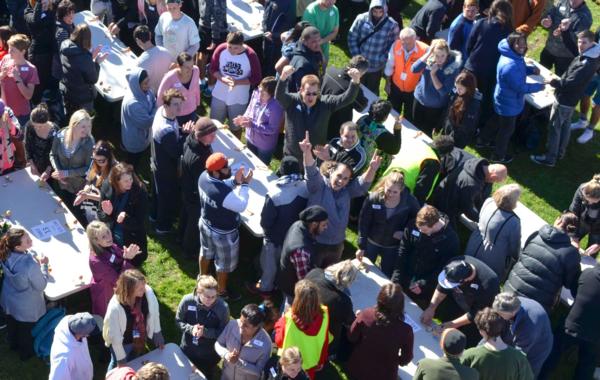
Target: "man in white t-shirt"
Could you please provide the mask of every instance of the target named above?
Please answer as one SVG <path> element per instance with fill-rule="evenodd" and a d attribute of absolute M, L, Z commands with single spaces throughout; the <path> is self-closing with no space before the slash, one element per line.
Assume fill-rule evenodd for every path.
<path fill-rule="evenodd" d="M 165 48 L 169 51 L 174 59 L 182 52 L 186 52 L 192 56 L 194 56 L 198 50 L 200 43 L 200 39 L 198 29 L 195 22 L 181 11 L 181 0 L 167 0 L 167 8 L 168 12 L 164 12 L 160 17 L 155 29 L 155 36 L 156 44 Z"/>
<path fill-rule="evenodd" d="M 137 58 L 136 62 L 138 66 L 146 71 L 148 75 L 150 83 L 150 87 L 155 95 L 157 94 L 160 83 L 164 75 L 169 71 L 170 67 L 174 61 L 169 51 L 165 48 L 160 46 L 156 46 L 152 43 L 150 29 L 145 25 L 139 25 L 134 29 L 133 36 L 136 43 L 144 52 Z"/>

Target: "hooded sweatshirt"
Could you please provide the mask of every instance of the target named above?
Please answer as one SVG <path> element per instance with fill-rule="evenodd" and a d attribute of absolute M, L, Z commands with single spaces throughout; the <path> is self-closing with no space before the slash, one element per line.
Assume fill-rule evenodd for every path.
<path fill-rule="evenodd" d="M 510 46 L 506 38 L 500 41 L 498 45 L 498 50 L 501 56 L 497 66 L 497 72 L 496 76 L 497 80 L 494 93 L 494 108 L 497 114 L 503 116 L 515 116 L 520 114 L 524 107 L 524 95 L 528 93 L 532 93 L 540 91 L 544 89 L 544 84 L 540 83 L 526 83 L 526 76 L 534 72 L 535 66 L 526 66 L 523 56 L 515 52 Z"/>
<path fill-rule="evenodd" d="M 568 68 L 560 79 L 553 79 L 550 84 L 556 89 L 555 94 L 557 100 L 560 105 L 574 107 L 583 96 L 586 89 L 591 79 L 600 67 L 600 44 L 595 44 L 572 60 Z"/>
<path fill-rule="evenodd" d="M 422 72 L 420 80 L 415 89 L 414 94 L 415 99 L 424 106 L 432 108 L 442 108 L 447 106 L 454 84 L 455 79 L 459 72 L 462 66 L 462 56 L 460 52 L 451 50 L 447 60 L 443 67 L 436 72 L 436 76 L 443 86 L 439 90 L 435 88 L 431 75 L 431 65 L 428 64 L 421 58 L 412 65 L 411 70 L 413 73 Z"/>
<path fill-rule="evenodd" d="M 18 321 L 23 322 L 37 322 L 38 319 L 45 314 L 46 310 L 44 295 L 44 290 L 47 284 L 47 274 L 42 273 L 40 265 L 35 260 L 31 254 L 27 253 L 23 253 L 11 252 L 7 260 L 2 262 L 2 266 L 4 277 L 0 299 L 0 303 L 5 313 L 11 316 Z"/>
<path fill-rule="evenodd" d="M 144 92 L 141 88 L 139 79 L 143 70 L 139 68 L 134 68 L 126 76 L 129 87 L 124 96 L 121 109 L 121 127 L 122 143 L 126 151 L 132 153 L 139 153 L 147 149 L 150 143 L 150 133 L 156 110 L 156 98 L 152 91 L 148 91 Z"/>
<path fill-rule="evenodd" d="M 93 365 L 90 357 L 87 340 L 84 336 L 79 342 L 71 332 L 68 325 L 69 316 L 65 316 L 59 323 L 54 331 L 54 337 L 50 354 L 50 362 L 51 368 L 48 380 L 91 380 L 93 377 Z"/>
<path fill-rule="evenodd" d="M 94 62 L 90 52 L 80 47 L 68 38 L 61 44 L 60 55 L 63 76 L 61 80 L 61 84 L 66 90 L 65 96 L 67 100 L 77 104 L 81 104 L 88 103 L 93 101 L 96 93 L 94 87 L 95 84 L 98 80 L 100 67 L 98 63 Z"/>

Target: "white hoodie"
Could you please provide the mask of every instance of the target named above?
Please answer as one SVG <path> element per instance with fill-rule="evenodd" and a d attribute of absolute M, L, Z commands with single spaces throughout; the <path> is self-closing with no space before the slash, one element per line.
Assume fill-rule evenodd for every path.
<path fill-rule="evenodd" d="M 56 327 L 50 355 L 50 360 L 51 368 L 48 380 L 91 380 L 93 377 L 93 365 L 89 353 L 87 338 L 83 338 L 79 342 L 70 331 L 68 325 L 68 320 L 69 316 L 65 316 Z"/>

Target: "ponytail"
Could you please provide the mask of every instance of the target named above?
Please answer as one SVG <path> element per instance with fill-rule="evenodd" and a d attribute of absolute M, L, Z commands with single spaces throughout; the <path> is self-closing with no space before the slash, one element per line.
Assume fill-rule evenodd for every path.
<path fill-rule="evenodd" d="M 577 231 L 579 224 L 579 218 L 573 213 L 569 211 L 565 211 L 559 216 L 558 221 L 561 230 L 570 236 L 574 235 Z"/>
<path fill-rule="evenodd" d="M 11 252 L 13 252 L 17 246 L 21 245 L 22 239 L 26 232 L 24 229 L 20 228 L 12 227 L 0 238 L 0 261 L 4 261 L 7 259 Z"/>
<path fill-rule="evenodd" d="M 596 199 L 600 199 L 600 174 L 595 174 L 592 179 L 583 186 L 583 194 L 587 197 Z"/>

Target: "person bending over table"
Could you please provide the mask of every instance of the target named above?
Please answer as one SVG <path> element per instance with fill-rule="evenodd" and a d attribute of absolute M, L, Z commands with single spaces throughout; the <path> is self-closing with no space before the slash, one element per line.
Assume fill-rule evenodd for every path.
<path fill-rule="evenodd" d="M 167 367 L 162 364 L 154 362 L 149 362 L 136 371 L 129 367 L 117 367 L 107 373 L 105 380 L 121 380 L 125 379 L 146 380 L 171 380 L 171 378 Z"/>
<path fill-rule="evenodd" d="M 241 311 L 240 319 L 234 320 L 230 320 L 223 331 L 218 338 L 214 345 L 215 350 L 220 357 L 224 359 L 221 380 L 258 380 L 271 354 L 272 346 L 271 338 L 262 327 L 264 321 L 265 315 L 256 304 L 247 304 Z"/>
<path fill-rule="evenodd" d="M 212 379 L 217 365 L 220 359 L 215 350 L 215 342 L 230 320 L 229 305 L 221 298 L 217 296 L 218 283 L 212 276 L 204 275 L 199 275 L 193 293 L 185 295 L 180 301 L 175 318 L 178 326 L 182 334 L 180 348 L 192 362 L 208 379 Z"/>
<path fill-rule="evenodd" d="M 50 115 L 46 103 L 41 103 L 32 110 L 29 121 L 25 127 L 26 134 L 25 141 L 25 149 L 27 161 L 30 167 L 31 173 L 35 176 L 39 176 L 40 181 L 48 181 L 53 170 L 50 161 L 50 153 L 54 139 L 59 130 L 58 125 L 50 120 Z"/>
<path fill-rule="evenodd" d="M 164 346 L 164 340 L 161 330 L 158 302 L 153 290 L 147 285 L 145 276 L 136 269 L 128 269 L 119 276 L 115 289 L 115 293 L 109 302 L 103 325 L 103 337 L 106 347 L 110 348 L 111 360 L 108 367 L 108 371 L 117 366 L 122 366 L 127 362 L 144 353 L 147 339 L 152 339 L 153 343 L 162 350 Z"/>
<path fill-rule="evenodd" d="M 112 169 L 109 181 L 111 186 L 101 194 L 101 209 L 97 211 L 99 220 L 108 224 L 111 228 L 115 243 L 119 246 L 134 244 L 138 246 L 140 251 L 130 262 L 138 268 L 146 259 L 148 255 L 146 230 L 145 225 L 148 213 L 148 202 L 146 189 L 135 173 L 131 165 L 119 163 Z"/>
<path fill-rule="evenodd" d="M 475 258 L 468 256 L 458 256 L 451 260 L 438 275 L 438 284 L 431 299 L 430 305 L 423 312 L 420 319 L 423 324 L 428 326 L 432 324 L 432 320 L 440 304 L 450 295 L 464 314 L 450 321 L 446 321 L 440 325 L 440 329 L 451 328 L 459 328 L 471 324 L 477 312 L 488 306 L 492 305 L 495 295 L 499 293 L 499 281 L 497 276 L 486 264 Z M 479 337 L 467 335 L 470 342 L 476 343 Z"/>
<path fill-rule="evenodd" d="M 579 218 L 579 227 L 576 236 L 578 242 L 588 234 L 588 248 L 594 245 L 600 245 L 600 174 L 595 174 L 591 180 L 579 186 L 575 193 L 569 209 L 572 212 Z"/>
<path fill-rule="evenodd" d="M 93 221 L 86 227 L 86 232 L 89 242 L 90 247 L 89 264 L 92 275 L 92 279 L 90 291 L 92 302 L 92 313 L 104 317 L 108 304 L 113 295 L 115 286 L 119 275 L 125 270 L 134 268 L 130 260 L 140 253 L 140 248 L 135 243 L 122 248 L 113 242 L 113 237 L 109 227 L 105 223 L 98 221 Z"/>
<path fill-rule="evenodd" d="M 10 349 L 18 352 L 21 361 L 27 360 L 34 355 L 33 346 L 33 340 L 31 332 L 35 324 L 46 312 L 44 293 L 48 280 L 48 257 L 29 251 L 32 246 L 32 241 L 28 233 L 23 228 L 11 227 L 0 239 L 0 262 L 3 272 L 2 289 L 0 295 L 0 304 L 7 318 L 7 325 L 6 338 Z"/>

